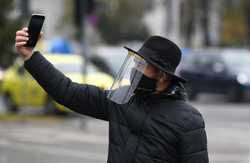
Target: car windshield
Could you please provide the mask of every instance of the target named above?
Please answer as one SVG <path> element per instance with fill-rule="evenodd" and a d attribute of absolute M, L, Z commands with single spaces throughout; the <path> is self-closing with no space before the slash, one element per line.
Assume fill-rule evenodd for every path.
<path fill-rule="evenodd" d="M 229 66 L 233 66 L 242 67 L 249 66 L 250 64 L 250 53 L 245 52 L 243 53 L 237 53 L 227 54 L 223 55 L 223 57 L 227 65 L 228 64 Z"/>
<path fill-rule="evenodd" d="M 58 64 L 54 64 L 56 68 L 63 72 L 64 73 L 81 73 L 83 70 L 83 66 L 79 63 L 56 63 Z M 87 72 L 89 73 L 93 73 L 98 72 L 97 68 L 90 64 L 88 64 L 87 68 Z"/>

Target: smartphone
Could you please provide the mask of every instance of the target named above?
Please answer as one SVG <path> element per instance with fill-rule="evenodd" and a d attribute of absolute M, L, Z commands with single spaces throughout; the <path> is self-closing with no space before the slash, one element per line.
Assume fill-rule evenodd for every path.
<path fill-rule="evenodd" d="M 29 47 L 35 47 L 35 46 L 37 42 L 43 25 L 45 18 L 45 16 L 43 15 L 34 14 L 31 18 L 29 23 L 28 28 L 29 40 L 27 42 L 26 46 Z"/>

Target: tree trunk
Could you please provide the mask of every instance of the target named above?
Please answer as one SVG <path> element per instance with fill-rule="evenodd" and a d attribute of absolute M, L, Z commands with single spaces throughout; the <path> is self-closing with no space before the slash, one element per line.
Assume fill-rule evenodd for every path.
<path fill-rule="evenodd" d="M 209 32 L 209 1 L 207 0 L 201 0 L 201 9 L 202 13 L 201 22 L 204 34 L 204 46 L 210 46 L 211 44 Z"/>

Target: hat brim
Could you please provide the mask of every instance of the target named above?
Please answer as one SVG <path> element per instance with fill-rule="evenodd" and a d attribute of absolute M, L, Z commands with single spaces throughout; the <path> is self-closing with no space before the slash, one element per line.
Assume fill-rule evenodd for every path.
<path fill-rule="evenodd" d="M 183 83 L 184 83 L 188 82 L 183 78 L 179 76 L 178 76 L 172 72 L 168 71 L 162 67 L 158 64 L 151 60 L 147 58 L 138 52 L 132 49 L 125 46 L 123 47 L 128 50 L 129 51 L 130 51 L 138 55 L 144 59 L 149 63 L 158 68 L 164 72 L 168 74 L 174 78 L 175 79 Z"/>

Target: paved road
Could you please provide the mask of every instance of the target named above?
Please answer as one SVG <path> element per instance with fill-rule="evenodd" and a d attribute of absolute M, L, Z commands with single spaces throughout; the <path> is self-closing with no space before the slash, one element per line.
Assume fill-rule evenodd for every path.
<path fill-rule="evenodd" d="M 81 119 L 73 120 L 61 121 L 61 120 L 49 122 L 45 121 L 39 121 L 39 122 L 31 120 L 17 123 L 9 122 L 2 122 L 0 126 L 0 163 L 27 163 L 31 162 L 42 163 L 52 162 L 69 163 L 67 162 L 76 163 L 82 162 L 99 163 L 106 161 L 107 149 L 107 124 L 104 124 L 97 121 L 89 121 L 86 129 L 81 129 Z M 84 120 L 85 124 L 86 120 Z"/>
<path fill-rule="evenodd" d="M 3 104 L 3 100 L 0 96 L 0 114 L 4 114 L 5 113 L 5 109 Z"/>
<path fill-rule="evenodd" d="M 54 162 L 67 163 L 69 162 L 74 163 L 84 162 L 93 163 L 100 163 L 105 162 L 107 153 L 108 132 L 107 128 L 108 124 L 101 121 L 93 120 L 88 120 L 88 121 L 77 118 L 78 119 L 58 120 L 23 120 L 13 121 L 0 121 L 0 163 L 29 163 L 33 162 L 40 163 Z M 193 103 L 202 113 L 206 122 L 208 138 L 209 155 L 211 163 L 250 163 L 250 103 L 240 104 L 230 104 L 226 103 L 218 97 L 209 101 L 201 99 L 199 102 Z"/>

